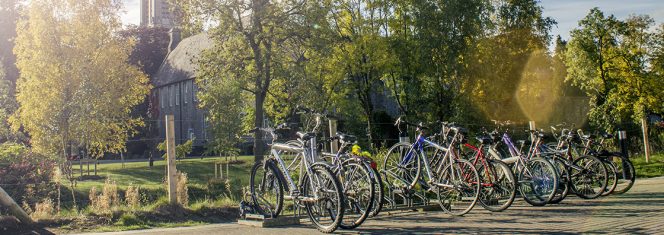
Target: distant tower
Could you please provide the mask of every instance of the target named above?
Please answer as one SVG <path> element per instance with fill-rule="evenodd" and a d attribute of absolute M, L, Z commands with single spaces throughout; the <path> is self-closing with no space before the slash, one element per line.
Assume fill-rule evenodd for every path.
<path fill-rule="evenodd" d="M 141 21 L 140 25 L 150 27 L 158 27 L 173 28 L 175 25 L 173 14 L 170 10 L 167 0 L 140 0 L 141 16 Z"/>

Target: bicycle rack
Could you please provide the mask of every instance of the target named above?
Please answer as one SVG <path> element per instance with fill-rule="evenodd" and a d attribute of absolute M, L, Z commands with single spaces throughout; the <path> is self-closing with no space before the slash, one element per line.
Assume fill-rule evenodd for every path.
<path fill-rule="evenodd" d="M 387 186 L 387 190 L 384 196 L 383 200 L 386 204 L 385 211 L 409 210 L 426 209 L 432 206 L 431 201 L 426 195 L 427 191 L 421 188 L 413 191 L 409 191 L 405 192 L 401 189 L 396 188 L 391 184 L 387 182 L 382 182 Z M 386 175 L 381 171 L 382 179 L 387 179 Z"/>

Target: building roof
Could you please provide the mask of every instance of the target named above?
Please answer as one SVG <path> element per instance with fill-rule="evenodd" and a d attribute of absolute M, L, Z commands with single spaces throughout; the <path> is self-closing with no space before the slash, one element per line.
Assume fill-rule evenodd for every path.
<path fill-rule="evenodd" d="M 197 60 L 203 51 L 213 46 L 213 42 L 206 33 L 202 33 L 187 38 L 181 41 L 175 49 L 169 53 L 166 59 L 159 69 L 153 80 L 155 88 L 169 84 L 195 78 L 196 77 L 197 67 Z"/>

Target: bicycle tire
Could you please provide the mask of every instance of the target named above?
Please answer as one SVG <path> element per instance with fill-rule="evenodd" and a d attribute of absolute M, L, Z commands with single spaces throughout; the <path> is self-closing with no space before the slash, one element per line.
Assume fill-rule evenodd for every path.
<path fill-rule="evenodd" d="M 462 216 L 471 211 L 476 204 L 479 198 L 481 182 L 477 170 L 469 161 L 462 159 L 458 159 L 447 165 L 441 172 L 440 177 L 436 180 L 439 182 L 445 182 L 453 184 L 453 188 L 444 188 L 438 185 L 436 193 L 438 198 L 438 202 L 444 212 L 451 215 Z M 466 205 L 459 203 L 462 206 L 455 206 L 456 202 L 469 203 Z M 456 167 L 453 178 L 452 174 L 452 169 Z M 460 179 L 456 181 L 455 179 Z"/>
<path fill-rule="evenodd" d="M 536 157 L 529 160 L 526 164 L 527 167 L 521 169 L 518 176 L 519 190 L 525 201 L 533 206 L 545 206 L 554 196 L 558 186 L 558 176 L 554 166 L 547 160 L 540 157 Z"/>
<path fill-rule="evenodd" d="M 339 226 L 343 229 L 353 229 L 361 225 L 368 217 L 370 215 L 374 200 L 375 194 L 374 188 L 375 190 L 374 182 L 367 167 L 363 162 L 352 159 L 342 162 L 343 176 L 339 174 L 346 201 L 345 205 L 346 207 L 343 218 Z"/>
<path fill-rule="evenodd" d="M 625 193 L 631 189 L 635 182 L 636 178 L 636 174 L 635 169 L 633 163 L 629 159 L 624 156 L 620 154 L 615 154 L 612 162 L 616 168 L 616 171 L 619 172 L 618 178 L 618 182 L 616 188 L 613 192 L 613 194 L 621 194 Z M 620 159 L 619 161 L 616 159 Z"/>
<path fill-rule="evenodd" d="M 416 150 L 411 150 L 411 144 L 404 142 L 396 144 L 389 149 L 385 157 L 382 171 L 385 173 L 385 179 L 390 187 L 394 187 L 409 190 L 414 188 L 420 177 L 421 172 L 420 157 Z M 410 158 L 405 166 L 401 164 L 404 160 L 404 158 Z"/>
<path fill-rule="evenodd" d="M 316 194 L 320 194 L 322 192 L 331 193 L 325 197 L 317 197 L 319 198 L 326 199 L 325 201 L 311 202 L 303 202 L 306 208 L 307 214 L 311 221 L 316 227 L 318 231 L 325 233 L 332 233 L 338 228 L 343 218 L 345 205 L 345 200 L 342 187 L 338 179 L 329 167 L 323 164 L 314 164 L 310 167 L 313 174 L 312 178 L 319 182 L 324 181 L 319 185 L 313 185 L 308 175 L 305 176 L 301 186 L 301 192 L 304 197 L 315 198 Z M 312 186 L 319 187 L 323 185 L 331 187 L 324 190 L 315 190 L 311 188 Z M 328 221 L 329 219 L 329 224 L 323 224 L 323 220 Z M 320 219 L 315 216 L 320 214 Z M 322 207 L 326 210 L 321 210 Z M 326 211 L 330 214 L 325 214 Z"/>
<path fill-rule="evenodd" d="M 283 208 L 283 191 L 284 193 L 283 184 L 283 177 L 273 161 L 268 160 L 256 162 L 252 168 L 250 179 L 251 178 L 250 189 L 252 200 L 257 207 L 258 212 L 265 216 L 275 218 L 279 216 Z M 272 190 L 277 190 L 272 193 L 275 195 L 267 195 L 268 198 L 275 197 L 274 207 L 265 204 L 268 199 L 265 199 L 266 196 L 262 195 L 264 190 L 256 191 L 267 185 L 273 187 Z M 256 178 L 262 168 L 265 170 L 263 178 L 261 179 Z M 263 179 L 267 180 L 268 184 L 263 184 Z M 260 180 L 259 186 L 256 184 L 256 180 Z"/>
<path fill-rule="evenodd" d="M 510 207 L 515 199 L 517 185 L 515 177 L 509 166 L 501 161 L 497 160 L 488 160 L 488 168 L 486 171 L 483 164 L 479 164 L 480 167 L 477 170 L 483 185 L 479 201 L 481 206 L 486 209 L 493 212 L 500 212 L 505 210 Z M 498 204 L 491 205 L 494 200 Z M 501 196 L 502 200 L 496 197 L 496 195 Z M 490 184 L 492 186 L 483 186 L 486 184 Z"/>
<path fill-rule="evenodd" d="M 551 161 L 553 161 L 553 165 L 557 168 L 559 177 L 558 188 L 557 192 L 549 203 L 552 204 L 557 204 L 563 201 L 569 194 L 570 190 L 570 186 L 569 184 L 570 180 L 570 176 L 569 171 L 567 166 L 563 160 L 559 158 L 551 158 Z"/>
<path fill-rule="evenodd" d="M 594 199 L 600 197 L 602 193 L 606 188 L 608 179 L 607 174 L 608 176 L 607 170 L 603 162 L 596 157 L 587 155 L 579 158 L 574 161 L 574 165 L 580 167 L 580 171 L 573 167 L 570 168 L 571 184 L 573 192 L 578 196 L 584 199 Z"/>

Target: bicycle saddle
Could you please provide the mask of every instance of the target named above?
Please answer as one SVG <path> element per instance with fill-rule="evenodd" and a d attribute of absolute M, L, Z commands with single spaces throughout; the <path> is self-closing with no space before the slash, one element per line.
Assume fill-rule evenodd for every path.
<path fill-rule="evenodd" d="M 351 135 L 344 134 L 339 132 L 337 132 L 337 136 L 341 142 L 346 142 L 346 143 L 350 142 L 354 142 L 358 139 L 355 136 Z"/>
<path fill-rule="evenodd" d="M 304 141 L 305 141 L 309 140 L 315 137 L 316 136 L 315 133 L 310 133 L 312 132 L 306 133 L 302 132 L 298 132 L 296 133 L 298 137 Z"/>
<path fill-rule="evenodd" d="M 487 145 L 493 144 L 493 139 L 491 137 L 485 136 L 479 136 L 475 138 L 482 144 Z"/>
<path fill-rule="evenodd" d="M 610 139 L 614 138 L 614 135 L 613 135 L 609 133 L 602 133 L 602 137 L 605 139 Z"/>

